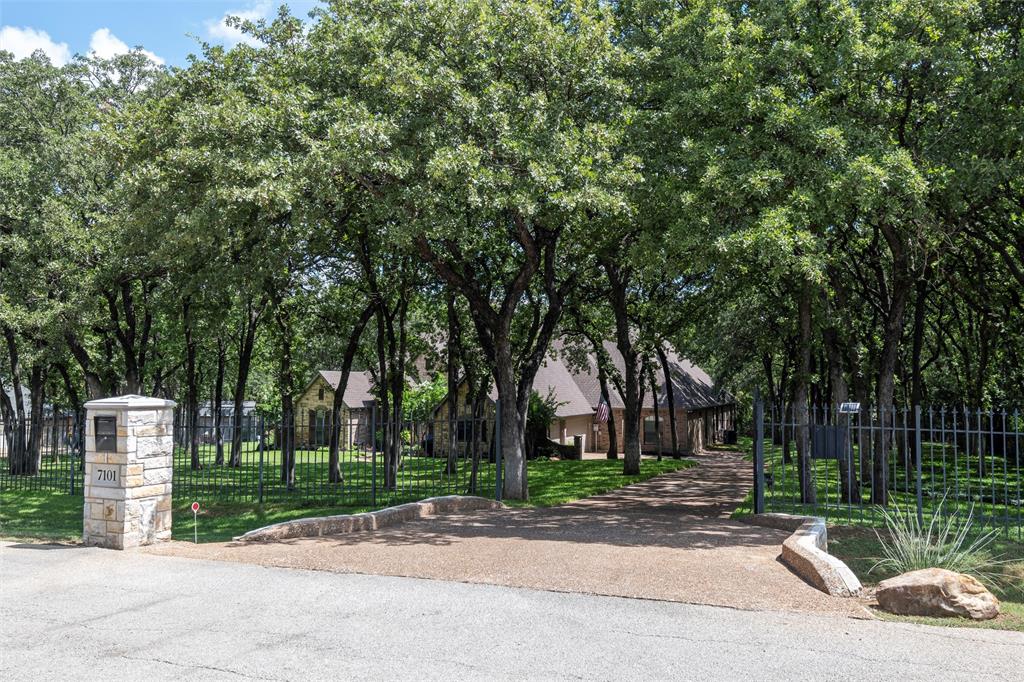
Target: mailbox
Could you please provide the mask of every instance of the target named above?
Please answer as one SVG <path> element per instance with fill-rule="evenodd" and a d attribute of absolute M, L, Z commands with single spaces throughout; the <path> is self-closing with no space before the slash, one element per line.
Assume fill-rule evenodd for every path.
<path fill-rule="evenodd" d="M 95 448 L 96 452 L 116 452 L 117 435 L 116 428 L 116 417 L 112 416 L 98 416 L 94 418 Z"/>
<path fill-rule="evenodd" d="M 847 450 L 848 438 L 848 431 L 846 427 L 831 425 L 813 425 L 811 459 L 820 459 L 848 460 L 850 454 Z"/>

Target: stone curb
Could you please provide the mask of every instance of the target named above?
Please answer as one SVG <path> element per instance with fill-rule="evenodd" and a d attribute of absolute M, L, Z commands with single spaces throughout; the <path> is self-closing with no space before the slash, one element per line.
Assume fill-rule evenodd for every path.
<path fill-rule="evenodd" d="M 799 576 L 815 587 L 832 596 L 843 597 L 855 597 L 861 593 L 862 586 L 859 580 L 846 564 L 827 552 L 827 531 L 825 520 L 819 517 L 772 513 L 749 516 L 742 520 L 749 523 L 793 532 L 783 543 L 781 560 Z"/>
<path fill-rule="evenodd" d="M 486 509 L 504 508 L 504 504 L 491 499 L 473 496 L 450 495 L 431 498 L 359 514 L 307 518 L 282 522 L 253 530 L 233 539 L 239 542 L 270 542 L 278 540 L 339 534 L 378 529 L 407 521 L 445 513 L 456 513 Z"/>

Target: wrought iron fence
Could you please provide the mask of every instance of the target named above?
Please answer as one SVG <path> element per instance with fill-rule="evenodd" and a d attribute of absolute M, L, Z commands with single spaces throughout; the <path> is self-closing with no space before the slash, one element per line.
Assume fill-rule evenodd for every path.
<path fill-rule="evenodd" d="M 879 409 L 852 403 L 801 408 L 790 405 L 766 405 L 755 401 L 755 511 L 821 515 L 833 522 L 878 525 L 885 521 L 881 509 L 897 507 L 915 513 L 919 521 L 926 524 L 935 515 L 970 514 L 980 527 L 1005 529 L 1005 533 L 1022 537 L 1022 459 L 1024 448 L 1024 416 L 1018 411 L 936 407 Z"/>
<path fill-rule="evenodd" d="M 334 425 L 330 421 L 330 411 L 276 418 L 250 413 L 239 418 L 201 419 L 190 424 L 181 411 L 176 416 L 174 429 L 173 494 L 177 500 L 202 500 L 208 503 L 279 503 L 292 506 L 382 507 L 439 495 L 464 494 L 500 497 L 500 429 L 493 416 L 458 415 L 455 419 L 404 420 L 397 422 L 379 419 L 376 409 L 369 408 Z M 0 490 L 48 490 L 82 494 L 83 418 L 71 414 L 48 416 L 33 423 L 28 420 L 0 422 Z"/>
<path fill-rule="evenodd" d="M 29 419 L 0 421 L 0 491 L 11 490 L 50 490 L 73 494 L 82 492 L 82 439 L 81 422 L 75 414 L 49 414 L 36 420 Z"/>
<path fill-rule="evenodd" d="M 224 419 L 219 427 L 209 422 L 188 424 L 181 414 L 177 415 L 174 433 L 173 487 L 175 498 L 216 502 L 284 503 L 379 507 L 446 494 L 499 495 L 498 433 L 492 420 L 485 417 L 458 416 L 454 421 L 446 419 L 389 421 L 379 419 L 376 409 L 366 409 L 332 425 L 329 411 L 274 418 L 254 414 Z"/>

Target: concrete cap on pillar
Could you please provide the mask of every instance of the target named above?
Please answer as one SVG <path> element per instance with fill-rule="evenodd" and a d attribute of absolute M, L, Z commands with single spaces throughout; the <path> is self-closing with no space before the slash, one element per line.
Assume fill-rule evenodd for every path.
<path fill-rule="evenodd" d="M 111 409 L 128 410 L 149 410 L 163 408 L 172 408 L 176 407 L 175 401 L 132 394 L 94 400 L 87 402 L 84 406 L 89 409 L 107 410 Z"/>

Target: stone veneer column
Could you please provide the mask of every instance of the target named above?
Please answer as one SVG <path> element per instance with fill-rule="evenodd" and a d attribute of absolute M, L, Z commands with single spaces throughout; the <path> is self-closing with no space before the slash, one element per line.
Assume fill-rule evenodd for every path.
<path fill-rule="evenodd" d="M 133 394 L 86 402 L 83 542 L 87 545 L 124 549 L 170 539 L 172 520 L 173 411 L 175 402 Z M 115 417 L 116 451 L 97 451 L 96 417 Z"/>

